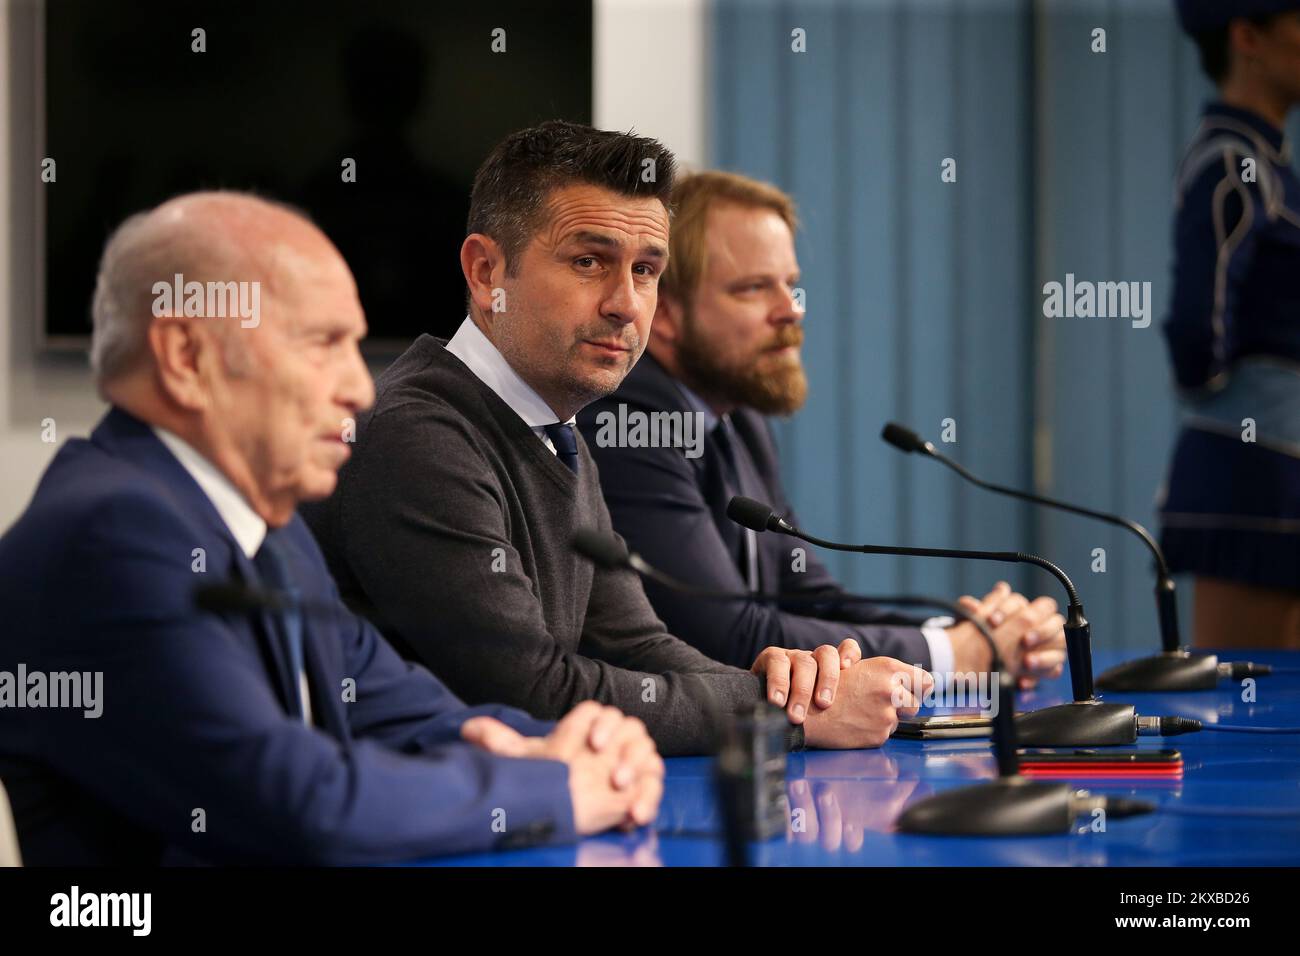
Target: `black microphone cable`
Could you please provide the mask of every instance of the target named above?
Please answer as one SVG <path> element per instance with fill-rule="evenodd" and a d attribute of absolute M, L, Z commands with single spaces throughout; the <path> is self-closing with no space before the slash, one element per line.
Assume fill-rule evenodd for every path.
<path fill-rule="evenodd" d="M 975 475 L 960 463 L 944 454 L 914 431 L 896 422 L 889 422 L 883 427 L 880 438 L 903 453 L 916 453 L 939 462 L 966 481 L 991 492 L 1104 522 L 1122 528 L 1138 537 L 1150 552 L 1156 567 L 1157 584 L 1155 592 L 1162 644 L 1167 656 L 1181 648 L 1175 594 L 1176 587 L 1164 554 L 1154 536 L 1142 525 L 1125 517 L 1077 505 L 1057 499 L 989 482 Z M 1250 677 L 1261 677 L 1279 673 L 1300 673 L 1300 668 L 1277 668 L 1245 661 L 1234 662 L 1218 661 L 1218 677 L 1235 681 Z M 1118 682 L 1113 689 L 1135 691 L 1164 689 L 1172 690 L 1210 689 L 1172 686 L 1143 686 Z M 1117 669 L 1098 677 L 1098 684 L 1104 687 Z M 1155 660 L 1152 665 L 1158 668 L 1162 663 L 1177 667 L 1177 662 Z M 1192 653 L 1205 656 L 1201 651 Z"/>
<path fill-rule="evenodd" d="M 1300 727 L 1255 726 L 1249 725 L 1232 725 L 1213 723 L 1208 723 L 1196 728 L 1201 730 L 1215 732 L 1270 734 L 1300 734 Z"/>

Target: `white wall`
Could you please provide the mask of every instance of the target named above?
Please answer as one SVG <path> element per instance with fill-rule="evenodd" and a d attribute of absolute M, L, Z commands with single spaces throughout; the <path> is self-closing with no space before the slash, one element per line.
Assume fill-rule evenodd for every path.
<path fill-rule="evenodd" d="M 59 445 L 41 442 L 41 421 L 52 417 L 59 444 L 69 435 L 87 434 L 104 409 L 90 382 L 87 360 L 81 355 L 41 354 L 37 348 L 35 225 L 39 189 L 57 188 L 57 184 L 42 185 L 35 140 L 36 121 L 34 24 L 38 8 L 32 0 L 0 0 L 0 87 L 0 220 L 5 226 L 0 232 L 0 529 L 7 528 L 25 507 L 41 473 Z"/>
<path fill-rule="evenodd" d="M 92 388 L 85 356 L 42 353 L 37 347 L 35 228 L 39 190 L 58 186 L 41 184 L 35 138 L 36 121 L 35 0 L 0 0 L 0 101 L 0 221 L 7 225 L 0 233 L 0 531 L 8 527 L 27 505 L 40 475 L 59 446 L 41 441 L 41 421 L 54 418 L 58 444 L 69 436 L 87 434 L 105 409 Z M 595 125 L 605 128 L 629 129 L 661 139 L 686 163 L 696 166 L 707 159 L 705 92 L 706 0 L 595 0 Z"/>
<path fill-rule="evenodd" d="M 594 126 L 606 129 L 635 129 L 637 133 L 661 139 L 686 165 L 698 167 L 706 163 L 709 155 L 707 136 L 707 0 L 594 0 Z"/>

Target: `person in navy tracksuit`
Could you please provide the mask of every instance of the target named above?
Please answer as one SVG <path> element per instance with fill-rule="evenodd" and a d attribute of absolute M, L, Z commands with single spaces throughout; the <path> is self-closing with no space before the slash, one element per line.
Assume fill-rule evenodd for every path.
<path fill-rule="evenodd" d="M 1300 282 L 1300 188 L 1283 128 L 1290 108 L 1300 100 L 1300 2 L 1276 0 L 1182 0 L 1177 6 L 1182 25 L 1198 44 L 1204 69 L 1220 90 L 1217 100 L 1207 104 L 1176 177 L 1172 302 L 1164 329 L 1182 409 L 1182 422 L 1161 507 L 1162 542 L 1173 570 L 1195 576 L 1194 643 L 1202 646 L 1261 645 L 1300 647 Z"/>

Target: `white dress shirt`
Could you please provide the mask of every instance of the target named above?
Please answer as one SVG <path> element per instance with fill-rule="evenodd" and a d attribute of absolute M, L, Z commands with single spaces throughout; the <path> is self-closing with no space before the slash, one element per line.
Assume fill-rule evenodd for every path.
<path fill-rule="evenodd" d="M 545 401 L 515 371 L 496 347 L 467 315 L 445 348 L 459 359 L 525 422 L 553 454 L 558 453 L 543 427 L 558 423 L 558 417 Z M 565 424 L 573 427 L 577 416 L 571 416 Z"/>
<path fill-rule="evenodd" d="M 461 361 L 519 415 L 553 454 L 557 451 L 545 433 L 544 426 L 557 422 L 558 417 L 542 398 L 519 376 L 496 347 L 467 315 L 445 348 Z M 950 617 L 936 617 L 925 620 L 920 628 L 929 650 L 931 659 L 930 670 L 941 675 L 953 672 L 954 654 L 950 638 L 945 629 L 954 622 Z M 691 407 L 704 413 L 707 433 L 716 423 L 717 417 L 705 402 L 679 382 L 679 386 Z M 757 548 L 752 541 L 752 554 L 756 560 Z M 575 416 L 564 423 L 573 426 Z"/>
<path fill-rule="evenodd" d="M 157 426 L 152 426 L 153 432 L 194 480 L 209 499 L 240 548 L 250 560 L 254 558 L 264 541 L 268 531 L 267 525 L 228 478 L 206 457 L 174 433 Z M 304 722 L 313 724 L 308 681 L 304 670 L 298 674 Z"/>

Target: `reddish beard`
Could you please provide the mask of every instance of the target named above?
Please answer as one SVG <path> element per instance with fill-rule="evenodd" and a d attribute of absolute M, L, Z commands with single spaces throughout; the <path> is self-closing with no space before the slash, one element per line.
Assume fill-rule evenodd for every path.
<path fill-rule="evenodd" d="M 677 357 L 689 385 L 704 393 L 720 398 L 728 404 L 751 408 L 765 415 L 789 415 L 801 408 L 807 398 L 807 380 L 797 350 L 804 340 L 802 326 L 793 323 L 780 326 L 772 338 L 740 362 L 734 364 L 723 361 L 709 342 L 704 339 L 693 316 L 685 315 Z M 797 351 L 778 355 L 777 350 L 791 346 Z"/>

